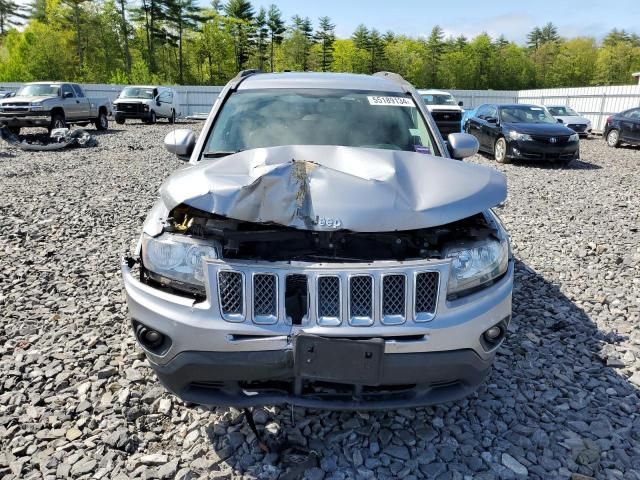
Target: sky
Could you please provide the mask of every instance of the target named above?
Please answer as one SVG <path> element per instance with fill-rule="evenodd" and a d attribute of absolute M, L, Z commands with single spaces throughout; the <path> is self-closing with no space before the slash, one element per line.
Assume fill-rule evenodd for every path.
<path fill-rule="evenodd" d="M 541 26 L 550 21 L 554 23 L 563 37 L 592 36 L 600 40 L 613 28 L 623 29 L 640 35 L 640 0 L 513 0 L 509 1 L 487 0 L 369 0 L 329 0 L 315 1 L 285 0 L 251 0 L 257 11 L 262 5 L 267 9 L 270 4 L 276 4 L 288 21 L 292 15 L 309 16 L 317 26 L 317 17 L 328 15 L 336 26 L 336 35 L 341 38 L 349 37 L 353 31 L 360 23 L 383 32 L 388 30 L 411 36 L 427 36 L 435 24 L 440 25 L 447 35 L 472 37 L 484 31 L 495 37 L 504 34 L 507 39 L 522 44 L 526 41 L 526 35 L 536 26 Z"/>

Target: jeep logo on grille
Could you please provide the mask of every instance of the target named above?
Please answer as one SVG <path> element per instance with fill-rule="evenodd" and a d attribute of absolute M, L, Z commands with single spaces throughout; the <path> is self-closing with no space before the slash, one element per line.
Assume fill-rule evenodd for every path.
<path fill-rule="evenodd" d="M 557 141 L 558 140 L 554 137 L 550 137 L 549 140 L 550 143 L 556 143 Z"/>
<path fill-rule="evenodd" d="M 320 227 L 326 227 L 330 228 L 337 229 L 341 227 L 342 223 L 340 219 L 334 218 L 323 217 L 317 216 L 316 219 L 316 224 Z"/>

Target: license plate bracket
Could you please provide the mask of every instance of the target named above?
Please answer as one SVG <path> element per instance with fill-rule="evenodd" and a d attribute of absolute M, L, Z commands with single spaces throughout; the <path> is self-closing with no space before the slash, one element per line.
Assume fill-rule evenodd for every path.
<path fill-rule="evenodd" d="M 379 385 L 384 351 L 384 340 L 380 338 L 362 340 L 341 338 L 337 339 L 322 337 L 314 335 L 299 335 L 294 338 L 294 369 L 296 377 L 324 381 L 365 385 Z"/>

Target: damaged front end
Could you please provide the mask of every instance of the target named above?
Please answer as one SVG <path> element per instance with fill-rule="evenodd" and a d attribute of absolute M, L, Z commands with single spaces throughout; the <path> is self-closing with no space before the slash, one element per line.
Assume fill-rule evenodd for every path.
<path fill-rule="evenodd" d="M 505 177 L 493 170 L 415 153 L 343 147 L 288 146 L 242 152 L 176 172 L 161 188 L 161 197 L 148 218 L 134 258 L 123 267 L 129 307 L 137 337 L 163 383 L 180 397 L 196 403 L 243 406 L 276 403 L 343 408 L 371 408 L 434 403 L 468 394 L 483 379 L 510 320 L 512 268 L 507 235 L 490 208 L 506 199 Z M 491 327 L 500 334 L 491 338 L 484 336 Z M 139 269 L 135 280 L 132 267 Z"/>

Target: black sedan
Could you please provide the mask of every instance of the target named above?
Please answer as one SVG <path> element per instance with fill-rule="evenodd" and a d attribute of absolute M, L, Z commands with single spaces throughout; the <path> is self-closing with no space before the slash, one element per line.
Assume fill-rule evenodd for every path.
<path fill-rule="evenodd" d="M 617 147 L 624 143 L 635 145 L 640 145 L 640 108 L 633 108 L 611 116 L 607 120 L 604 132 L 604 137 L 610 147 Z"/>
<path fill-rule="evenodd" d="M 485 104 L 480 106 L 472 117 L 468 119 L 464 127 L 466 132 L 472 134 L 479 140 L 480 150 L 492 154 L 497 162 L 508 163 L 515 159 L 530 160 L 553 161 L 568 163 L 572 160 L 579 158 L 579 136 L 574 131 L 559 123 L 548 112 L 544 107 L 521 104 Z"/>

